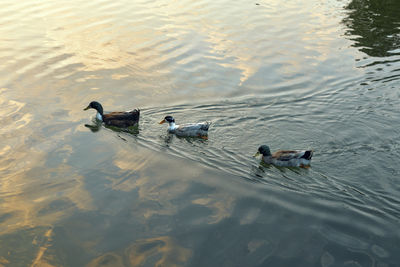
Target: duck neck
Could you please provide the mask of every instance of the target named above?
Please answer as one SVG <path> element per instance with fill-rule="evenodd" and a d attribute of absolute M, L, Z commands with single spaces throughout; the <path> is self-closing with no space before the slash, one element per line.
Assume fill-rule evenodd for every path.
<path fill-rule="evenodd" d="M 169 122 L 169 125 L 168 130 L 171 131 L 175 130 L 177 127 L 175 124 L 175 122 Z"/>
<path fill-rule="evenodd" d="M 96 102 L 93 108 L 97 111 L 96 118 L 101 121 L 103 121 L 103 108 L 100 103 L 98 103 Z"/>
<path fill-rule="evenodd" d="M 103 118 L 101 113 L 99 112 L 97 112 L 96 117 L 97 120 L 103 121 Z"/>

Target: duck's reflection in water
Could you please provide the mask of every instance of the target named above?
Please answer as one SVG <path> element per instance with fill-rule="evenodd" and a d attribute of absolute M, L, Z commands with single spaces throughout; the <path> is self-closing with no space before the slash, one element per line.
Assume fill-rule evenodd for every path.
<path fill-rule="evenodd" d="M 134 126 L 123 128 L 121 128 L 113 126 L 108 126 L 104 125 L 101 121 L 95 120 L 94 119 L 92 124 L 84 124 L 85 127 L 89 129 L 90 129 L 90 131 L 94 133 L 99 131 L 103 128 L 102 126 L 115 132 L 121 133 L 120 132 L 132 134 L 132 135 L 137 136 L 139 133 L 139 128 L 138 126 Z"/>

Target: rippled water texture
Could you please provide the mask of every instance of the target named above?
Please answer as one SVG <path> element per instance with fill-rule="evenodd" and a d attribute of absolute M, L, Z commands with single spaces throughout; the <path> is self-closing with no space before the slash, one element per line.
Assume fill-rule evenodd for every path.
<path fill-rule="evenodd" d="M 347 266 L 399 266 L 400 222 L 399 150 L 400 60 L 400 2 L 396 0 L 262 1 L 126 1 L 122 0 L 70 1 L 5 1 L 0 5 L 0 266 Z M 267 144 L 273 149 L 315 149 L 311 169 L 279 168 L 260 164 L 260 160 L 252 157 L 260 144 Z M 119 131 L 94 124 L 94 111 L 82 111 L 92 99 L 101 102 L 107 112 L 141 108 L 140 128 L 131 132 Z M 165 126 L 157 123 L 167 115 L 173 115 L 178 123 L 212 121 L 208 140 L 180 138 L 167 134 Z"/>

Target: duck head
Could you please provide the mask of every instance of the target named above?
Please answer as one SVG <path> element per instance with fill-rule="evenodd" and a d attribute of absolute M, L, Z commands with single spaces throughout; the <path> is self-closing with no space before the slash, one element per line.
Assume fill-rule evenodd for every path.
<path fill-rule="evenodd" d="M 173 117 L 171 116 L 166 116 L 163 120 L 158 123 L 160 124 L 164 124 L 162 123 L 168 122 L 169 124 L 174 123 L 175 123 L 175 121 Z"/>
<path fill-rule="evenodd" d="M 171 116 L 166 116 L 163 120 L 158 123 L 160 124 L 164 124 L 162 123 L 168 122 L 169 126 L 168 129 L 169 131 L 173 131 L 178 127 L 175 125 L 175 121 L 173 117 Z"/>
<path fill-rule="evenodd" d="M 83 110 L 87 110 L 92 108 L 93 109 L 98 110 L 96 111 L 102 115 L 103 115 L 103 109 L 102 105 L 98 102 L 97 101 L 93 101 Z"/>
<path fill-rule="evenodd" d="M 270 148 L 266 145 L 263 145 L 258 148 L 258 152 L 254 155 L 255 157 L 261 154 L 264 156 L 271 156 Z"/>
<path fill-rule="evenodd" d="M 103 109 L 102 105 L 99 102 L 93 101 L 83 110 L 87 110 L 92 108 L 93 109 L 97 110 L 96 116 L 96 120 L 97 119 L 101 121 L 103 120 Z"/>

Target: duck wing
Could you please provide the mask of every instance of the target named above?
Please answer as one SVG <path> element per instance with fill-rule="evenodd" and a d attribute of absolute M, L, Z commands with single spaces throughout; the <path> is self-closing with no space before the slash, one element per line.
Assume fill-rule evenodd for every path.
<path fill-rule="evenodd" d="M 280 151 L 278 151 L 272 154 L 272 158 L 274 158 L 280 161 L 288 161 L 294 159 L 299 159 L 303 158 L 307 160 L 311 160 L 313 154 L 312 150 L 297 151 L 295 150 L 285 150 L 287 151 L 282 150 Z"/>
<path fill-rule="evenodd" d="M 209 127 L 211 124 L 211 122 L 202 122 L 198 123 L 192 123 L 180 125 L 177 127 L 177 131 L 186 131 L 190 132 L 201 131 L 208 131 Z"/>
<path fill-rule="evenodd" d="M 140 110 L 139 109 L 135 109 L 135 110 L 123 112 L 113 112 L 106 114 L 103 115 L 103 121 L 104 121 L 106 125 L 110 125 L 120 127 L 127 127 L 132 126 L 138 123 L 139 121 L 140 114 Z"/>
<path fill-rule="evenodd" d="M 122 112 L 114 112 L 108 113 L 103 115 L 103 120 L 134 120 L 138 121 L 139 119 L 140 114 L 140 110 L 136 109 L 135 110 Z"/>

